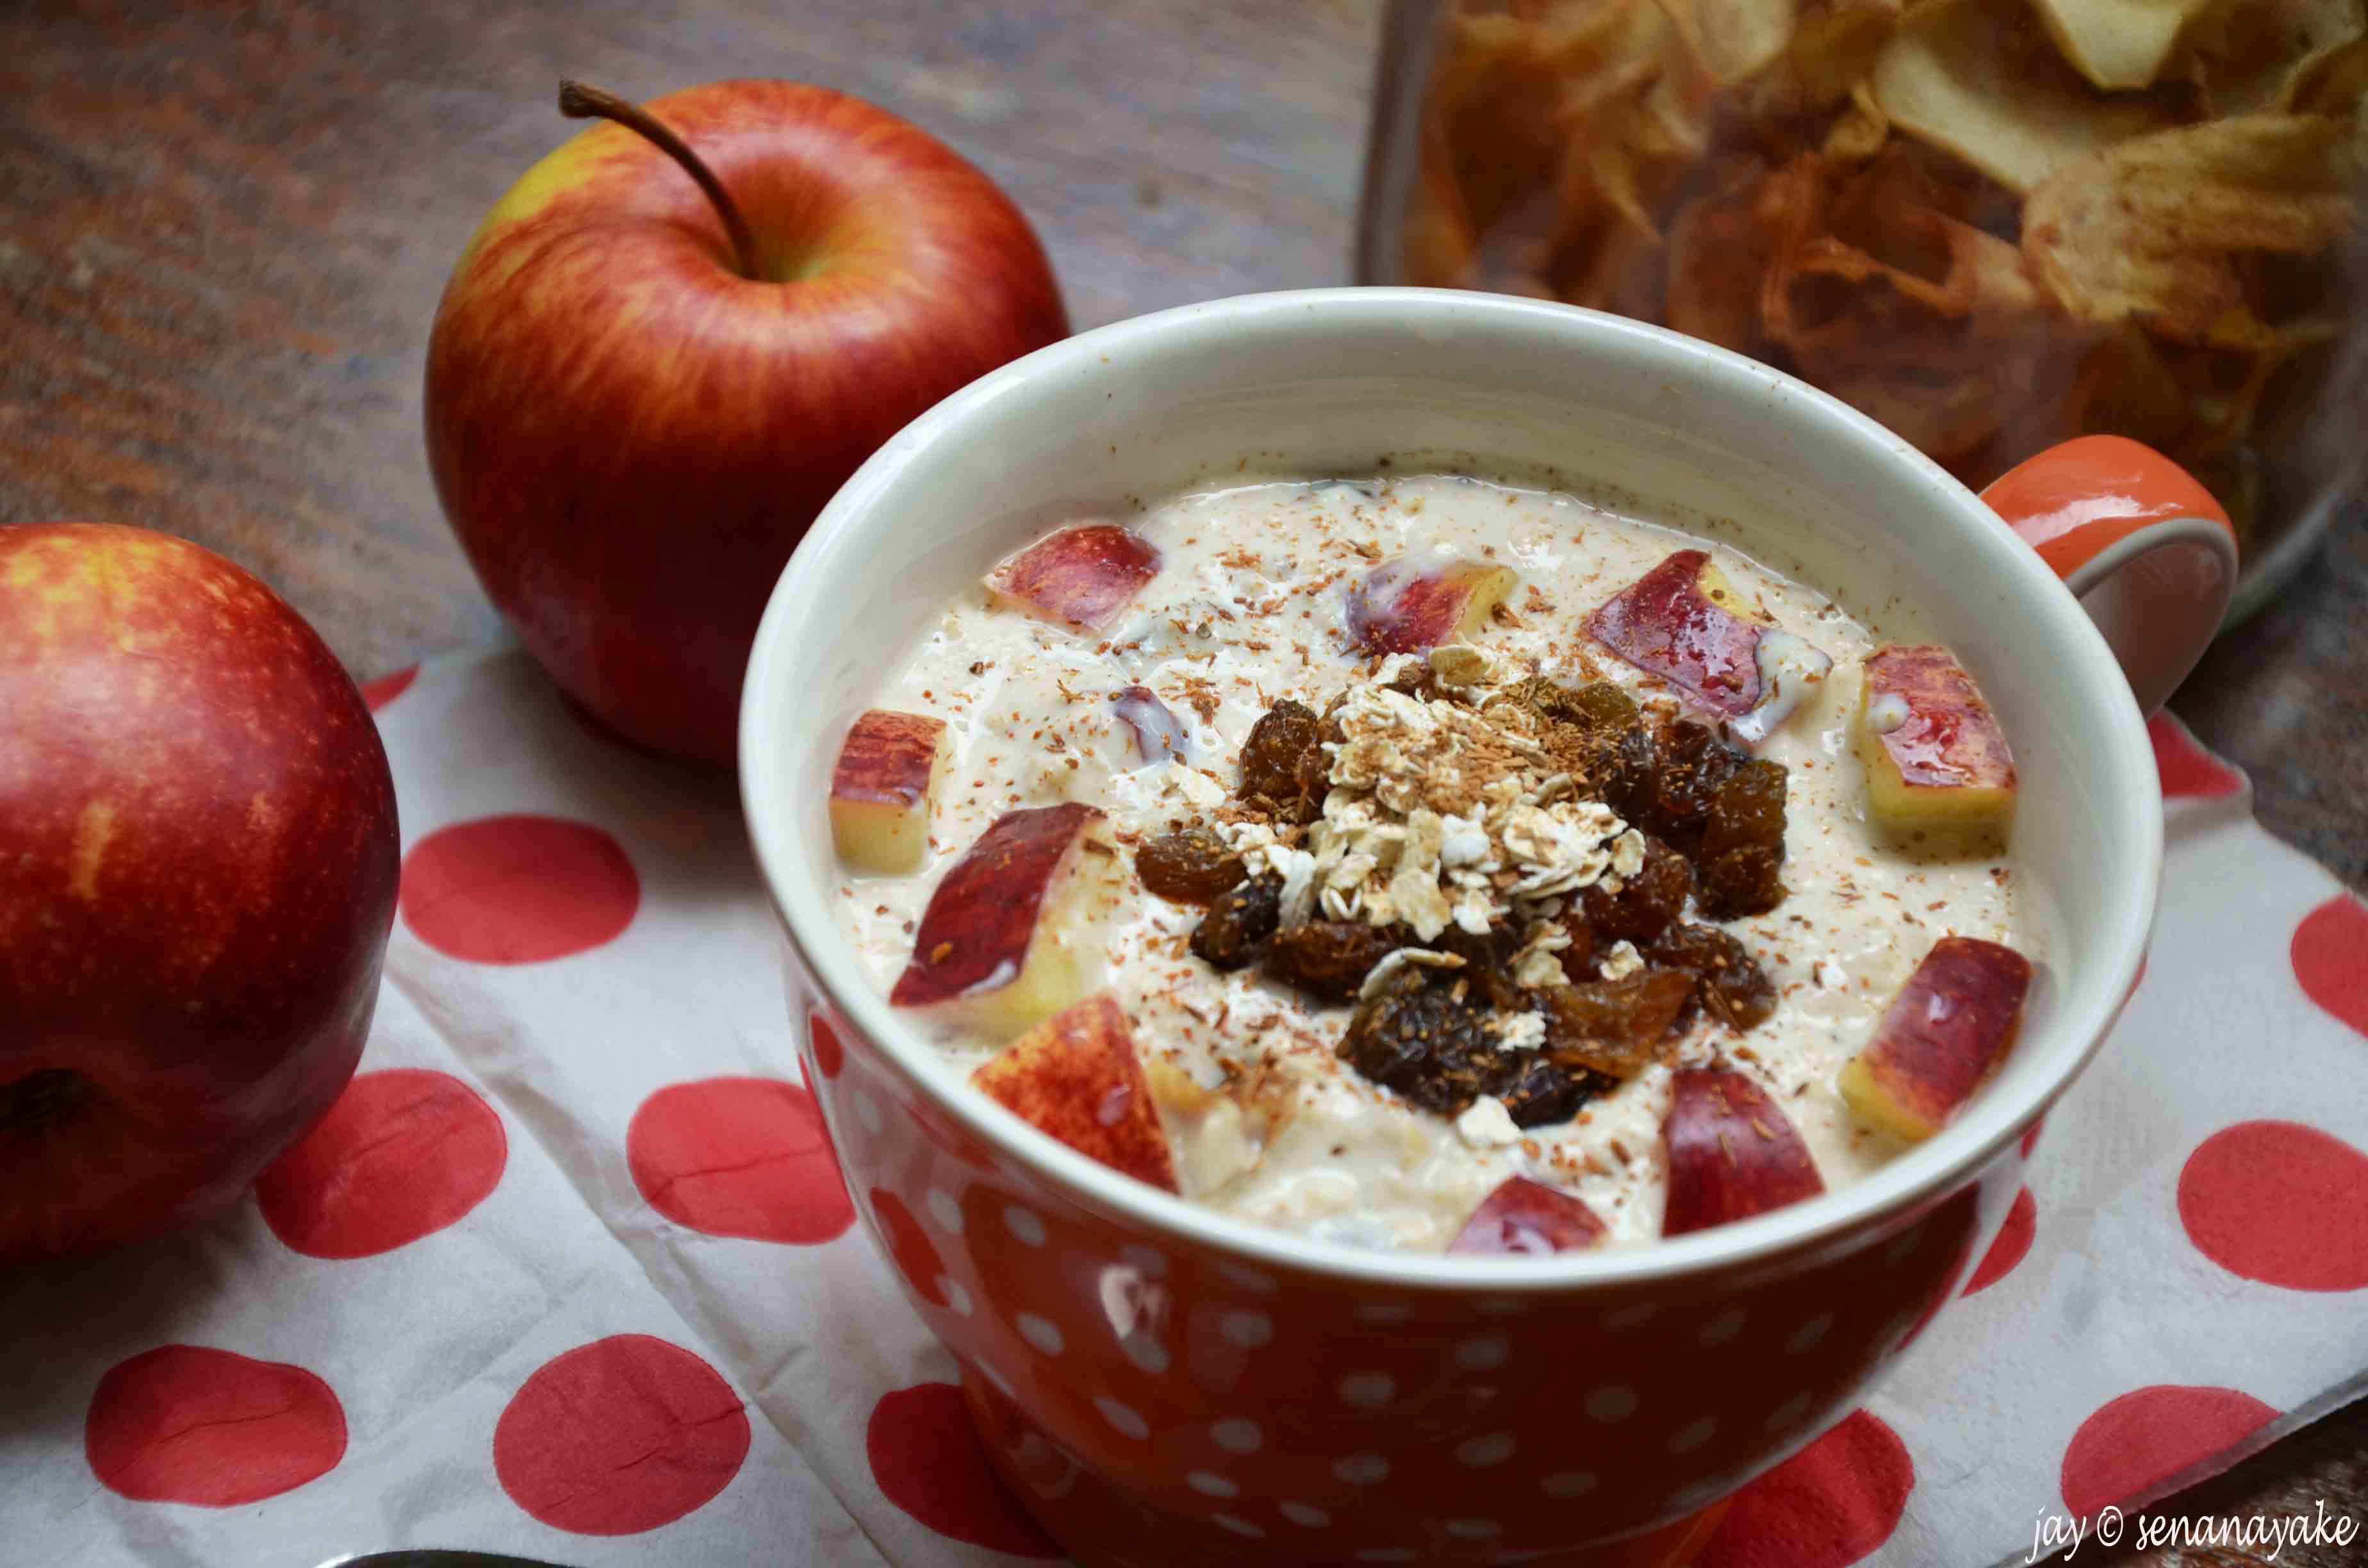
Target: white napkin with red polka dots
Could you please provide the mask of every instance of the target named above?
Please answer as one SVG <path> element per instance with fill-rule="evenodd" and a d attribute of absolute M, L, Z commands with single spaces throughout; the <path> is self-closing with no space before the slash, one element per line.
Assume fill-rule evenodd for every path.
<path fill-rule="evenodd" d="M 205 1228 L 113 1256 L 0 1278 L 0 1497 L 12 1562 L 310 1566 L 347 1552 L 410 1545 L 498 1549 L 557 1562 L 979 1564 L 1059 1555 L 993 1480 L 965 1423 L 951 1369 L 860 1234 L 796 1074 L 772 926 L 730 788 L 623 749 L 564 705 L 519 652 L 448 661 L 369 687 L 395 771 L 405 844 L 402 905 L 363 1070 L 326 1121 L 268 1173 L 254 1199 Z M 2251 823 L 2243 778 L 2158 721 L 2171 852 L 2151 971 L 2109 1047 L 2052 1117 L 2009 1231 L 1906 1369 L 1860 1413 L 1744 1494 L 1700 1568 L 2022 1562 L 2044 1519 L 2139 1504 L 2221 1468 L 2363 1389 L 2368 1325 L 2368 909 Z"/>

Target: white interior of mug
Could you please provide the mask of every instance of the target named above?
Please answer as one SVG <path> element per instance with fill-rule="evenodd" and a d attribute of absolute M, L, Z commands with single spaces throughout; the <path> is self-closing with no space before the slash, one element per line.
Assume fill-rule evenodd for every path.
<path fill-rule="evenodd" d="M 1946 1186 L 1995 1152 L 2055 1096 L 2095 1048 L 2135 974 L 2153 916 L 2160 868 L 2160 823 L 2153 760 L 2136 709 L 2105 643 L 2048 569 L 1970 493 L 1901 440 L 1838 401 L 1765 366 L 1656 328 L 1559 305 L 1464 292 L 1365 288 L 1247 297 L 1163 312 L 1077 335 L 979 380 L 905 429 L 848 482 L 802 543 L 768 607 L 744 689 L 739 765 L 748 824 L 773 900 L 835 1007 L 955 1115 L 1086 1199 L 1248 1256 L 1408 1286 L 1581 1283 L 1669 1274 L 1843 1232 Z M 2042 985 L 2015 1052 L 1952 1126 L 1851 1187 L 1745 1222 L 1646 1246 L 1543 1257 L 1484 1258 L 1390 1254 L 1317 1243 L 1226 1218 L 1107 1170 L 929 1069 L 933 1046 L 887 1007 L 840 931 L 831 903 L 839 878 L 825 808 L 831 765 L 845 727 L 953 597 L 1004 554 L 1079 510 L 1247 474 L 1369 473 L 1383 455 L 1467 453 L 1474 470 L 1554 468 L 1584 494 L 1647 517 L 1705 528 L 1892 632 L 1932 637 L 1955 648 L 1991 699 L 2016 754 L 2022 788 L 2011 849 L 2051 937 Z"/>

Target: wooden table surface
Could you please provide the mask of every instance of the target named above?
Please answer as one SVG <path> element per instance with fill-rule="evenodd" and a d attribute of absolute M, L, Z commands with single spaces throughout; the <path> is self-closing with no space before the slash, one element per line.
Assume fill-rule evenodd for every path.
<path fill-rule="evenodd" d="M 833 85 L 903 113 L 962 148 L 1017 198 L 1045 238 L 1080 329 L 1173 304 L 1256 290 L 1346 281 L 1379 0 L 807 0 L 794 6 L 634 0 L 275 0 L 175 6 L 20 0 L 0 7 L 0 524 L 67 517 L 147 525 L 200 540 L 258 572 L 306 615 L 361 678 L 494 636 L 498 624 L 442 524 L 420 449 L 420 384 L 426 333 L 448 268 L 480 216 L 522 170 L 572 131 L 552 108 L 556 77 L 573 74 L 636 98 L 731 74 L 779 75 Z M 2208 742 L 2252 771 L 2262 821 L 2359 886 L 2368 880 L 2368 530 L 2354 515 L 2294 590 L 2217 648 L 2175 705 Z M 2209 1514 L 2368 1513 L 2368 1403 L 2323 1421 L 2174 1503 Z M 2166 1551 L 2104 1560 L 2203 1567 L 2256 1561 L 2241 1553 Z M 2334 1547 L 2284 1551 L 2281 1563 L 2322 1568 L 2362 1560 Z"/>

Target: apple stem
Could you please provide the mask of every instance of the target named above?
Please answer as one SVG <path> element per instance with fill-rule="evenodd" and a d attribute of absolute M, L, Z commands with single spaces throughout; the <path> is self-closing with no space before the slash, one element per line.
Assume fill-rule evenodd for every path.
<path fill-rule="evenodd" d="M 741 275 L 753 279 L 760 277 L 757 240 L 732 198 L 717 177 L 679 136 L 646 110 L 604 90 L 564 78 L 559 85 L 558 106 L 563 115 L 572 119 L 600 118 L 618 123 L 642 135 L 673 158 L 697 183 L 716 210 L 730 236 Z"/>

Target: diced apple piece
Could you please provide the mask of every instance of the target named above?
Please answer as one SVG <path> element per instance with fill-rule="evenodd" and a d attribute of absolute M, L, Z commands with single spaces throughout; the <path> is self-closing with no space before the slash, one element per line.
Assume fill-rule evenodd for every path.
<path fill-rule="evenodd" d="M 1951 937 L 1935 943 L 1887 1008 L 1871 1042 L 1842 1069 L 1838 1087 L 1860 1118 L 1904 1139 L 1919 1141 L 1942 1128 L 2007 1055 L 2018 1032 L 2032 976 L 2031 961 L 2009 947 L 1974 938 Z"/>
<path fill-rule="evenodd" d="M 1673 685 L 1704 709 L 1727 721 L 1728 733 L 1736 743 L 1757 747 L 1797 708 L 1809 687 L 1823 680 L 1831 668 L 1831 657 L 1798 636 L 1767 622 L 1744 603 L 1706 551 L 1679 551 L 1595 610 L 1587 624 L 1594 639 L 1629 663 Z"/>
<path fill-rule="evenodd" d="M 1138 685 L 1125 687 L 1111 696 L 1113 710 L 1131 733 L 1133 754 L 1138 766 L 1189 759 L 1190 748 L 1187 732 L 1171 710 L 1148 687 Z"/>
<path fill-rule="evenodd" d="M 1483 562 L 1447 559 L 1402 557 L 1372 568 L 1350 592 L 1348 604 L 1348 631 L 1353 643 L 1365 653 L 1375 654 L 1420 652 L 1476 632 L 1519 580 L 1512 570 Z"/>
<path fill-rule="evenodd" d="M 1675 1236 L 1743 1220 L 1821 1194 L 1826 1188 L 1809 1151 L 1782 1110 L 1755 1081 L 1740 1073 L 1724 1069 L 1685 1069 L 1674 1074 L 1674 1101 L 1662 1128 L 1668 1160 L 1668 1196 L 1662 1234 Z"/>
<path fill-rule="evenodd" d="M 848 731 L 837 760 L 828 801 L 835 846 L 841 859 L 857 869 L 882 874 L 906 874 L 917 869 L 924 858 L 935 789 L 950 756 L 947 725 L 936 718 L 876 709 L 861 714 Z"/>
<path fill-rule="evenodd" d="M 985 581 L 992 592 L 1042 619 L 1094 631 L 1107 631 L 1159 569 L 1160 552 L 1147 541 L 1115 524 L 1090 524 L 1062 529 L 996 565 Z"/>
<path fill-rule="evenodd" d="M 939 883 L 921 918 L 912 957 L 891 994 L 892 1006 L 931 1009 L 945 1017 L 993 1030 L 1018 1031 L 1078 1000 L 1087 992 L 1096 964 L 1087 937 L 1096 901 L 1114 879 L 1115 856 L 1102 811 L 1081 803 L 1009 812 L 996 820 Z"/>
<path fill-rule="evenodd" d="M 1896 829 L 1943 827 L 2002 833 L 2012 816 L 2018 788 L 2016 770 L 2006 738 L 1977 686 L 1949 649 L 1935 645 L 1884 645 L 1867 659 L 1855 746 L 1866 768 L 1871 812 L 1880 824 Z"/>
<path fill-rule="evenodd" d="M 1759 701 L 1760 673 L 1756 650 L 1763 625 L 1746 614 L 1736 595 L 1705 551 L 1689 550 L 1672 553 L 1645 575 L 1597 608 L 1587 621 L 1589 634 L 1629 663 L 1679 687 L 1705 708 L 1724 716 L 1738 717 L 1750 711 Z"/>
<path fill-rule="evenodd" d="M 1519 1176 L 1506 1178 L 1481 1204 L 1446 1249 L 1452 1254 L 1541 1254 L 1584 1249 L 1600 1244 L 1608 1232 L 1604 1224 L 1581 1200 L 1553 1187 Z"/>
<path fill-rule="evenodd" d="M 1111 1168 L 1174 1193 L 1178 1187 L 1171 1152 L 1124 1012 L 1106 991 L 1089 997 L 1043 1020 L 972 1074 L 973 1085 L 1049 1135 Z"/>

